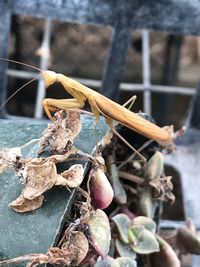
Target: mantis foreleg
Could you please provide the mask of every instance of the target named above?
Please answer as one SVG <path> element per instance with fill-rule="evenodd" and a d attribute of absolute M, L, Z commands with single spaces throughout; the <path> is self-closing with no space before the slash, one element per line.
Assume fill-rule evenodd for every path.
<path fill-rule="evenodd" d="M 50 120 L 54 120 L 50 112 L 50 111 L 54 111 L 58 109 L 63 109 L 78 108 L 82 108 L 84 105 L 84 103 L 80 103 L 77 99 L 57 99 L 47 98 L 43 100 L 42 104 L 45 111 Z"/>

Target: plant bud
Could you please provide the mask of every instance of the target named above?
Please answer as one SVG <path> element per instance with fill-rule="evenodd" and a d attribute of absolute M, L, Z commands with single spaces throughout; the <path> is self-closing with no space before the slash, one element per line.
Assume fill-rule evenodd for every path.
<path fill-rule="evenodd" d="M 102 169 L 99 168 L 95 168 L 91 170 L 89 176 L 89 189 L 90 193 L 91 201 L 92 204 L 95 209 L 104 209 L 108 207 L 112 201 L 114 196 L 114 193 L 112 188 L 105 174 Z"/>

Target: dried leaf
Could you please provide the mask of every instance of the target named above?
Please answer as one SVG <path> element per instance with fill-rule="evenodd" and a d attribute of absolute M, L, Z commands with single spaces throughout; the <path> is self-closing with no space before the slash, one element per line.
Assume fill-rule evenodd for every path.
<path fill-rule="evenodd" d="M 175 201 L 175 197 L 173 193 L 171 192 L 173 188 L 173 185 L 171 181 L 172 177 L 171 176 L 167 176 L 162 178 L 159 177 L 155 179 L 150 181 L 149 184 L 149 185 L 153 187 L 154 191 L 153 197 L 162 201 L 170 201 L 170 203 L 173 203 Z"/>
<path fill-rule="evenodd" d="M 66 252 L 57 247 L 53 247 L 48 250 L 47 254 L 38 254 L 38 256 L 33 260 L 29 262 L 26 266 L 27 267 L 34 267 L 39 266 L 42 264 L 48 264 L 60 266 L 68 266 L 71 262 L 71 258 L 70 260 L 71 254 L 71 253 Z"/>
<path fill-rule="evenodd" d="M 72 266 L 78 266 L 85 258 L 88 252 L 89 248 L 89 246 L 88 241 L 86 237 L 82 232 L 78 231 L 71 231 L 67 233 L 65 237 L 65 241 L 62 245 L 61 248 L 63 252 L 70 255 L 70 257 L 69 258 Z"/>
<path fill-rule="evenodd" d="M 62 248 L 55 247 L 49 248 L 47 254 L 32 254 L 26 255 L 11 259 L 0 261 L 0 266 L 10 265 L 14 264 L 18 264 L 21 262 L 25 261 L 29 261 L 26 266 L 27 267 L 34 267 L 39 266 L 42 264 L 48 264 L 55 266 L 78 266 L 80 263 L 85 257 L 87 253 L 89 248 L 87 239 L 83 233 L 79 231 L 70 231 L 68 238 L 63 245 Z"/>
<path fill-rule="evenodd" d="M 70 254 L 65 252 L 60 249 L 56 247 L 53 247 L 48 250 L 47 254 L 39 253 L 41 254 L 31 254 L 17 257 L 12 259 L 4 260 L 0 261 L 0 266 L 4 266 L 8 265 L 10 266 L 14 264 L 18 264 L 17 266 L 19 266 L 19 263 L 23 262 L 24 261 L 28 261 L 26 267 L 32 267 L 41 266 L 41 264 L 50 264 L 60 266 L 68 266 L 70 263 Z"/>
<path fill-rule="evenodd" d="M 2 150 L 0 152 L 0 174 L 4 172 L 7 168 L 12 167 L 17 167 L 17 163 L 22 155 L 21 156 L 21 151 L 20 147 L 17 147 L 13 148 L 2 148 Z"/>
<path fill-rule="evenodd" d="M 81 116 L 81 111 L 72 109 L 73 110 L 64 111 L 67 112 L 67 116 L 63 123 L 65 123 L 64 127 L 71 130 L 73 134 L 73 140 L 77 137 L 80 132 L 82 127 Z"/>
<path fill-rule="evenodd" d="M 56 163 L 46 161 L 40 158 L 35 158 L 37 159 L 33 159 L 27 163 L 25 167 L 26 175 L 26 183 L 22 193 L 24 197 L 30 200 L 35 198 L 51 188 L 55 183 L 57 179 L 57 170 L 55 164 Z"/>
<path fill-rule="evenodd" d="M 12 201 L 9 205 L 11 207 L 17 212 L 21 212 L 21 213 L 25 212 L 32 211 L 39 208 L 42 204 L 45 196 L 41 195 L 31 200 L 24 198 L 23 195 L 20 195 L 16 200 Z"/>
<path fill-rule="evenodd" d="M 84 177 L 84 170 L 82 165 L 80 164 L 76 164 L 74 165 L 73 165 L 67 170 L 63 172 L 59 175 L 58 174 L 57 179 L 55 185 L 67 186 L 71 188 L 75 188 L 79 186 L 82 182 Z"/>
<path fill-rule="evenodd" d="M 45 161 L 43 162 L 50 162 L 59 163 L 63 162 L 67 160 L 71 154 L 75 154 L 77 150 L 74 148 L 71 149 L 71 150 L 62 155 L 57 155 L 59 154 L 52 155 L 47 158 L 42 159 Z"/>
<path fill-rule="evenodd" d="M 63 154 L 69 151 L 72 147 L 75 139 L 79 133 L 81 129 L 82 125 L 80 115 L 80 111 L 76 110 L 72 110 L 64 111 L 63 110 L 54 114 L 55 118 L 56 118 L 54 122 L 53 123 L 48 125 L 43 134 L 43 136 L 40 140 L 40 148 L 38 153 L 41 154 L 47 146 L 48 147 L 49 147 L 51 153 Z M 66 117 L 63 116 L 66 114 Z"/>

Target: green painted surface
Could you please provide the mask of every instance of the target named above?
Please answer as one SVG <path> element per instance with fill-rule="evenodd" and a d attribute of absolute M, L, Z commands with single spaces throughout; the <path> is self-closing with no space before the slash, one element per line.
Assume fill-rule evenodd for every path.
<path fill-rule="evenodd" d="M 13 211 L 8 205 L 8 204 L 19 196 L 23 186 L 19 180 L 13 175 L 13 171 L 8 170 L 0 178 L 0 259 L 6 259 L 30 253 L 34 253 L 45 252 L 54 242 L 58 235 L 68 209 L 73 193 L 71 193 L 65 189 L 57 188 L 49 190 L 45 195 L 45 201 L 42 207 L 35 211 L 24 214 L 20 214 Z M 32 139 L 40 137 L 47 124 L 39 122 L 31 122 L 7 120 L 0 120 L 0 147 L 9 147 L 20 146 Z M 101 139 L 107 128 L 103 120 L 100 120 L 95 131 L 93 118 L 84 116 L 82 130 L 76 141 L 75 145 L 84 152 L 91 153 L 95 146 L 97 141 Z M 30 155 L 34 156 L 37 149 L 37 144 L 29 146 L 23 150 L 24 155 Z M 23 264 L 16 266 L 24 266 Z"/>

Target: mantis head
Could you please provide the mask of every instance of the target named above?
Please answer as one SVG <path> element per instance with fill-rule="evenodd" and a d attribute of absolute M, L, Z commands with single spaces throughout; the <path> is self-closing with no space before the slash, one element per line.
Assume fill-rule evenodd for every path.
<path fill-rule="evenodd" d="M 43 80 L 44 78 L 45 87 L 47 88 L 51 85 L 55 83 L 57 80 L 57 73 L 56 73 L 53 71 L 52 71 L 46 70 L 48 71 L 44 71 L 42 74 Z"/>

